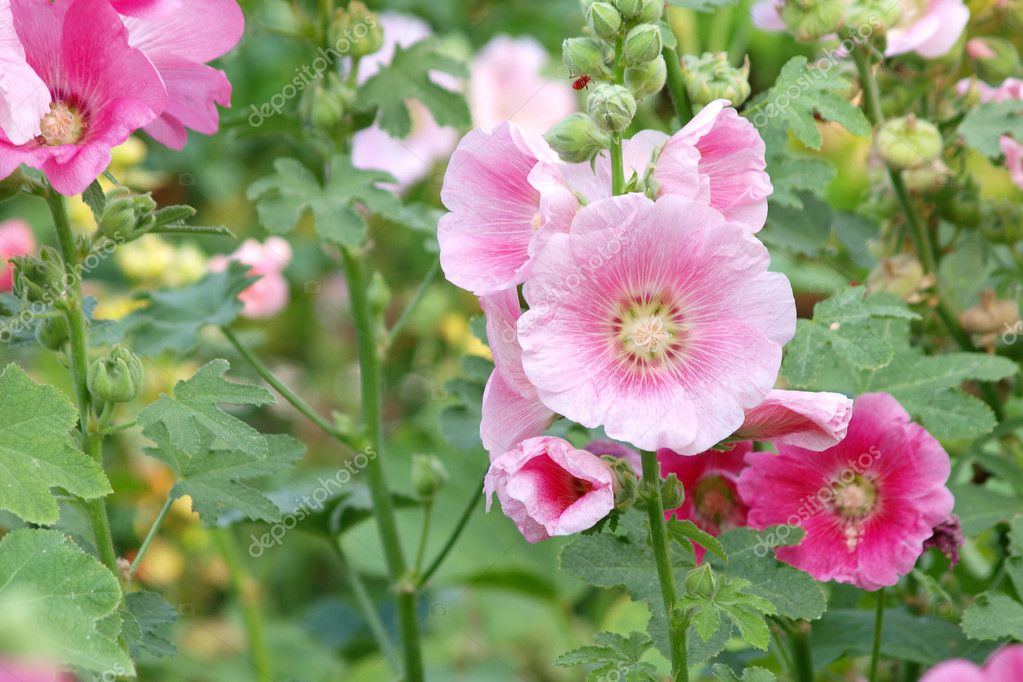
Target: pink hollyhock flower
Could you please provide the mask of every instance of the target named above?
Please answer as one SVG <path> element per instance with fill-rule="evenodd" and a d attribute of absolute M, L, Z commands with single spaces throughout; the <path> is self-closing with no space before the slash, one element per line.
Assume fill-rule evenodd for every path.
<path fill-rule="evenodd" d="M 569 82 L 560 79 L 543 77 L 542 73 L 549 60 L 549 54 L 533 39 L 498 36 L 484 47 L 471 64 L 468 97 L 474 125 L 489 131 L 504 121 L 512 121 L 531 134 L 542 135 L 553 125 L 578 110 L 576 96 Z"/>
<path fill-rule="evenodd" d="M 1007 136 L 1002 136 L 999 141 L 1001 149 L 1006 158 L 1006 165 L 1015 184 L 1023 190 L 1023 145 L 1012 138 Z"/>
<path fill-rule="evenodd" d="M 476 128 L 463 138 L 451 158 L 441 192 L 441 199 L 450 212 L 441 218 L 438 228 L 441 265 L 449 281 L 480 296 L 503 291 L 524 281 L 535 254 L 553 229 L 568 229 L 568 223 L 549 219 L 552 213 L 541 200 L 541 193 L 530 176 L 539 158 L 549 158 L 552 153 L 541 138 L 529 135 L 507 121 L 490 133 Z"/>
<path fill-rule="evenodd" d="M 390 173 L 398 182 L 396 189 L 404 189 L 425 178 L 435 163 L 445 160 L 458 143 L 458 132 L 452 128 L 439 126 L 425 107 L 416 100 L 409 100 L 407 104 L 412 118 L 412 132 L 405 138 L 400 140 L 392 137 L 376 125 L 358 132 L 353 137 L 352 164 L 359 168 L 380 170 Z M 430 36 L 430 28 L 425 22 L 413 17 L 390 13 L 383 13 L 379 16 L 385 40 L 381 50 L 360 60 L 359 81 L 364 82 L 390 62 L 397 46 L 406 48 Z M 449 89 L 457 89 L 458 83 L 446 74 L 437 73 L 432 78 L 439 84 Z"/>
<path fill-rule="evenodd" d="M 0 292 L 6 292 L 12 290 L 13 280 L 13 265 L 8 262 L 10 258 L 34 253 L 36 249 L 36 242 L 34 234 L 27 223 L 19 220 L 10 220 L 0 224 Z"/>
<path fill-rule="evenodd" d="M 10 0 L 0 0 L 0 132 L 13 144 L 25 144 L 40 134 L 40 122 L 50 107 L 50 94 L 46 85 L 27 62 L 24 49 L 14 27 Z"/>
<path fill-rule="evenodd" d="M 754 25 L 763 30 L 774 32 L 782 32 L 787 31 L 787 27 L 781 17 L 780 12 L 782 3 L 777 0 L 760 0 L 751 6 L 751 16 Z"/>
<path fill-rule="evenodd" d="M 229 108 L 231 99 L 231 85 L 224 73 L 206 64 L 236 47 L 244 31 L 244 15 L 235 0 L 119 0 L 114 3 L 129 33 L 129 43 L 147 56 L 160 73 L 168 93 L 167 106 L 157 118 L 145 126 L 146 132 L 166 146 L 179 150 L 185 146 L 188 128 L 206 135 L 214 134 L 219 128 L 218 104 Z"/>
<path fill-rule="evenodd" d="M 891 395 L 879 392 L 857 398 L 846 438 L 838 445 L 819 453 L 788 445 L 778 446 L 779 455 L 757 451 L 746 456 L 749 466 L 739 477 L 739 492 L 749 507 L 748 524 L 759 529 L 774 524 L 800 525 L 806 532 L 800 545 L 778 548 L 777 557 L 811 574 L 816 580 L 850 583 L 871 591 L 895 583 L 912 569 L 936 526 L 947 519 L 953 507 L 952 493 L 944 486 L 950 472 L 950 459 L 939 443 L 909 416 Z"/>
<path fill-rule="evenodd" d="M 1019 100 L 1023 100 L 1023 80 L 1016 78 L 1007 78 L 997 86 L 991 86 L 982 81 L 971 78 L 966 78 L 959 81 L 956 86 L 957 93 L 962 96 L 968 95 L 972 89 L 976 88 L 980 101 L 985 103 L 990 102 L 1001 102 Z"/>
<path fill-rule="evenodd" d="M 764 401 L 746 413 L 744 423 L 731 438 L 738 440 L 770 441 L 779 444 L 787 444 L 810 450 L 823 450 L 835 445 L 845 437 L 852 414 L 853 401 L 844 395 L 834 393 L 779 390 L 772 390 Z"/>
<path fill-rule="evenodd" d="M 669 449 L 662 449 L 657 452 L 662 478 L 674 473 L 683 485 L 686 496 L 681 506 L 666 511 L 666 518 L 674 517 L 693 521 L 698 527 L 715 536 L 726 530 L 746 525 L 748 507 L 739 494 L 737 484 L 739 476 L 745 468 L 745 457 L 752 449 L 752 442 L 745 441 L 734 444 L 729 451 L 710 450 L 696 455 L 683 456 Z M 697 547 L 697 556 L 702 556 L 702 549 Z"/>
<path fill-rule="evenodd" d="M 539 401 L 536 390 L 529 381 L 522 368 L 521 351 L 518 341 L 516 324 L 521 314 L 517 292 L 514 287 L 503 292 L 481 298 L 481 305 L 486 317 L 486 330 L 495 365 L 484 392 L 480 430 L 481 439 L 492 460 L 528 438 L 541 436 L 552 423 L 555 415 Z"/>
<path fill-rule="evenodd" d="M 594 440 L 584 446 L 584 449 L 598 456 L 609 455 L 627 461 L 637 476 L 642 476 L 642 459 L 640 453 L 632 448 L 617 442 L 608 440 Z"/>
<path fill-rule="evenodd" d="M 744 411 L 759 404 L 769 393 L 779 370 L 782 346 L 794 335 L 795 309 L 790 283 L 782 274 L 767 272 L 769 256 L 764 246 L 741 225 L 727 221 L 713 208 L 675 196 L 664 196 L 654 202 L 637 193 L 591 203 L 577 214 L 569 233 L 554 233 L 536 259 L 523 291 L 530 308 L 517 323 L 524 369 L 546 407 L 588 428 L 603 426 L 608 437 L 648 450 L 668 448 L 687 455 L 702 452 L 733 433 L 744 422 Z"/>
<path fill-rule="evenodd" d="M 10 5 L 16 32 L 25 49 L 27 62 L 48 87 L 52 98 L 49 110 L 40 122 L 40 136 L 20 145 L 0 134 L 0 177 L 6 176 L 23 163 L 43 171 L 57 191 L 68 195 L 81 193 L 109 165 L 111 149 L 125 141 L 132 131 L 151 122 L 167 105 L 167 93 L 160 75 L 142 52 L 129 46 L 126 28 L 107 0 L 11 0 Z"/>
<path fill-rule="evenodd" d="M 902 3 L 903 14 L 897 25 L 887 32 L 886 56 L 893 56 L 910 52 L 915 52 L 922 57 L 930 59 L 942 57 L 950 51 L 958 41 L 969 20 L 970 12 L 962 0 L 928 0 L 922 4 L 907 1 Z"/>
<path fill-rule="evenodd" d="M 613 474 L 608 464 L 590 452 L 573 448 L 569 442 L 557 438 L 541 437 L 529 439 L 493 460 L 485 479 L 484 491 L 487 496 L 487 511 L 491 508 L 493 494 L 497 494 L 505 515 L 512 519 L 527 541 L 533 543 L 555 536 L 574 534 L 590 528 L 606 516 L 614 507 Z"/>
<path fill-rule="evenodd" d="M 292 249 L 287 241 L 279 237 L 272 237 L 262 244 L 255 240 L 246 240 L 236 252 L 229 256 L 215 256 L 209 260 L 209 269 L 214 272 L 224 271 L 230 262 L 234 261 L 250 266 L 249 275 L 261 277 L 238 296 L 243 304 L 242 316 L 254 319 L 272 317 L 285 307 L 289 299 L 289 285 L 282 273 L 292 258 Z"/>
<path fill-rule="evenodd" d="M 1023 644 L 1010 644 L 996 651 L 982 667 L 964 659 L 954 659 L 943 662 L 932 668 L 921 678 L 920 682 L 1017 682 L 1023 678 Z"/>
<path fill-rule="evenodd" d="M 0 659 L 0 682 L 74 682 L 75 678 L 71 674 L 61 670 L 58 666 L 50 663 L 21 660 Z"/>

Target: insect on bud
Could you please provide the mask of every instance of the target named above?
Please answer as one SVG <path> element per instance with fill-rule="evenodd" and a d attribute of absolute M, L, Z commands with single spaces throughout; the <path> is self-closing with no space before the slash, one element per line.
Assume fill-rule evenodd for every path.
<path fill-rule="evenodd" d="M 449 477 L 448 472 L 439 458 L 434 455 L 414 454 L 412 458 L 411 478 L 414 491 L 421 501 L 431 501 L 436 494 L 446 483 Z"/>
<path fill-rule="evenodd" d="M 941 155 L 943 148 L 942 138 L 939 130 L 930 122 L 917 119 L 912 115 L 890 120 L 881 127 L 877 137 L 877 145 L 882 158 L 893 167 L 900 169 L 912 168 L 932 162 Z"/>
<path fill-rule="evenodd" d="M 612 5 L 606 2 L 595 2 L 590 6 L 587 16 L 587 22 L 596 36 L 607 41 L 614 41 L 619 36 L 622 26 L 622 16 Z"/>
<path fill-rule="evenodd" d="M 627 34 L 624 42 L 623 53 L 625 61 L 628 65 L 642 65 L 655 59 L 661 54 L 662 44 L 662 38 L 660 28 L 653 24 L 641 24 L 632 28 Z"/>
<path fill-rule="evenodd" d="M 102 402 L 121 403 L 133 401 L 141 392 L 143 385 L 143 368 L 140 359 L 126 348 L 118 345 L 113 347 L 106 355 L 93 362 L 89 374 L 89 389 L 93 396 Z"/>
<path fill-rule="evenodd" d="M 563 43 L 563 60 L 570 73 L 574 76 L 605 76 L 609 74 L 605 61 L 606 57 L 604 45 L 596 39 L 583 37 L 567 38 Z"/>
<path fill-rule="evenodd" d="M 581 112 L 572 115 L 558 123 L 545 134 L 544 138 L 557 153 L 563 161 L 570 163 L 579 163 L 588 161 L 610 146 L 610 137 L 599 130 L 593 120 L 586 114 Z"/>
<path fill-rule="evenodd" d="M 835 32 L 841 27 L 845 8 L 845 0 L 786 0 L 783 5 L 780 14 L 786 26 L 799 40 L 808 41 L 816 40 L 822 37 Z"/>
<path fill-rule="evenodd" d="M 637 100 L 653 95 L 661 91 L 665 85 L 667 74 L 666 63 L 663 56 L 658 56 L 655 60 L 639 66 L 629 67 L 625 70 L 625 83 Z"/>
<path fill-rule="evenodd" d="M 748 80 L 750 64 L 747 56 L 742 68 L 735 68 L 729 63 L 727 53 L 705 53 L 698 58 L 687 54 L 683 60 L 683 76 L 689 96 L 693 103 L 703 106 L 717 99 L 726 99 L 734 106 L 739 106 L 749 97 L 751 90 Z"/>
<path fill-rule="evenodd" d="M 623 86 L 602 83 L 592 87 L 587 104 L 588 110 L 600 130 L 610 134 L 616 134 L 624 132 L 630 125 L 636 113 L 636 100 L 630 91 Z"/>

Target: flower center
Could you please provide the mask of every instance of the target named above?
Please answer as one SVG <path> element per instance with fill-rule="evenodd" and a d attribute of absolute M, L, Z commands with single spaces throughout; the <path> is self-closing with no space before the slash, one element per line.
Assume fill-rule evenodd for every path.
<path fill-rule="evenodd" d="M 841 516 L 851 520 L 861 519 L 871 512 L 875 505 L 877 495 L 875 484 L 858 475 L 852 482 L 845 484 L 839 484 L 835 491 L 834 504 L 836 510 Z"/>
<path fill-rule="evenodd" d="M 40 126 L 42 143 L 51 147 L 78 143 L 83 139 L 85 131 L 85 123 L 82 115 L 76 107 L 65 102 L 56 101 L 51 104 L 49 112 L 41 119 Z"/>
<path fill-rule="evenodd" d="M 698 518 L 720 529 L 734 517 L 737 506 L 736 500 L 732 490 L 725 478 L 719 475 L 709 475 L 702 478 L 697 484 L 693 493 L 693 506 Z"/>
<path fill-rule="evenodd" d="M 540 211 L 536 211 L 531 221 L 532 230 L 537 231 L 541 228 L 543 220 Z"/>
<path fill-rule="evenodd" d="M 667 345 L 671 338 L 671 334 L 667 331 L 663 319 L 659 316 L 648 316 L 635 321 L 631 326 L 630 340 L 635 347 L 651 354 L 658 353 Z"/>
<path fill-rule="evenodd" d="M 683 350 L 686 326 L 683 322 L 678 306 L 665 301 L 665 296 L 642 296 L 620 303 L 612 313 L 611 330 L 619 351 L 632 363 L 645 364 L 675 357 Z"/>

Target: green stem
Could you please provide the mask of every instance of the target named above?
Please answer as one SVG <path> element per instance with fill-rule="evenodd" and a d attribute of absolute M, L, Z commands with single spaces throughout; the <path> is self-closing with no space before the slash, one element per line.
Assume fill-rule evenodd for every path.
<path fill-rule="evenodd" d="M 440 264 L 439 259 L 435 259 L 430 269 L 412 299 L 402 313 L 389 330 L 385 344 L 385 351 L 391 348 L 432 285 L 440 271 Z"/>
<path fill-rule="evenodd" d="M 483 499 L 483 495 L 479 493 L 483 486 L 482 481 L 472 495 L 450 536 L 438 554 L 426 570 L 421 573 L 418 582 L 420 588 L 425 585 L 440 567 L 457 541 L 479 503 Z"/>
<path fill-rule="evenodd" d="M 92 433 L 90 429 L 92 406 L 88 383 L 88 331 L 82 304 L 83 299 L 76 245 L 63 196 L 50 187 L 45 195 L 53 220 L 63 259 L 66 284 L 69 288 L 66 314 L 69 330 L 69 347 L 71 372 L 79 414 L 79 427 L 84 452 L 102 466 L 102 435 Z M 121 576 L 110 530 L 109 521 L 104 498 L 83 501 L 89 516 L 96 543 L 96 547 L 102 561 L 120 580 Z"/>
<path fill-rule="evenodd" d="M 669 554 L 669 542 L 660 492 L 661 488 L 660 468 L 655 452 L 643 451 L 642 456 L 643 485 L 647 488 L 647 509 L 652 543 L 664 606 L 669 624 L 669 632 L 671 645 L 672 678 L 677 682 L 688 682 L 688 672 L 685 625 L 672 618 L 673 608 L 677 600 L 675 580 Z"/>
<path fill-rule="evenodd" d="M 667 77 L 667 87 L 675 110 L 680 120 L 680 125 L 685 125 L 693 116 L 692 107 L 684 81 L 678 54 L 675 48 L 665 46 L 661 52 L 666 63 Z"/>
<path fill-rule="evenodd" d="M 877 602 L 873 640 L 869 679 L 869 682 L 876 682 L 880 658 L 880 651 L 884 618 L 885 602 L 885 591 L 883 587 L 877 593 Z"/>
<path fill-rule="evenodd" d="M 260 605 L 258 584 L 243 564 L 237 542 L 229 529 L 214 529 L 212 533 L 228 569 L 233 592 L 241 607 L 249 650 L 250 660 L 255 672 L 254 679 L 258 682 L 273 682 L 273 669 L 266 639 L 264 623 Z"/>
<path fill-rule="evenodd" d="M 423 678 L 422 658 L 416 602 L 416 585 L 407 574 L 408 569 L 399 539 L 391 495 L 383 468 L 383 448 L 380 359 L 374 331 L 375 326 L 367 296 L 367 282 L 360 257 L 345 247 L 342 252 L 357 337 L 364 425 L 370 447 L 374 448 L 376 456 L 369 458 L 366 471 L 378 529 L 390 576 L 397 590 L 397 615 L 402 636 L 405 682 L 421 682 Z"/>
<path fill-rule="evenodd" d="M 174 502 L 175 498 L 169 496 L 160 511 L 147 534 L 134 560 L 131 565 L 129 573 L 129 579 L 136 574 L 150 545 L 156 536 Z"/>
<path fill-rule="evenodd" d="M 795 624 L 789 632 L 793 655 L 793 672 L 796 682 L 814 682 L 815 678 L 812 654 L 808 632 L 801 629 L 799 624 Z"/>
<path fill-rule="evenodd" d="M 377 609 L 361 577 L 356 569 L 350 562 L 343 548 L 342 538 L 339 537 L 334 545 L 335 550 L 349 583 L 353 593 L 367 621 L 368 626 L 388 664 L 394 673 L 400 674 L 400 665 L 395 656 L 395 647 L 381 620 Z"/>
<path fill-rule="evenodd" d="M 612 177 L 612 187 L 613 195 L 617 196 L 624 193 L 625 185 L 623 159 L 623 147 L 620 135 L 613 135 L 610 149 L 610 153 Z"/>
<path fill-rule="evenodd" d="M 414 565 L 413 573 L 418 576 L 422 567 L 424 559 L 426 547 L 429 535 L 433 504 L 432 499 L 425 502 L 423 506 L 421 530 Z"/>

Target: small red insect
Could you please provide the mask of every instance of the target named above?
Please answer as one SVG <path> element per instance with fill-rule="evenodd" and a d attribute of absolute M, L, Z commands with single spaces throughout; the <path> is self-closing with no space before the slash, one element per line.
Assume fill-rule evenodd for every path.
<path fill-rule="evenodd" d="M 581 90 L 587 87 L 591 79 L 592 78 L 584 74 L 574 81 L 574 82 L 572 87 L 576 90 Z"/>

